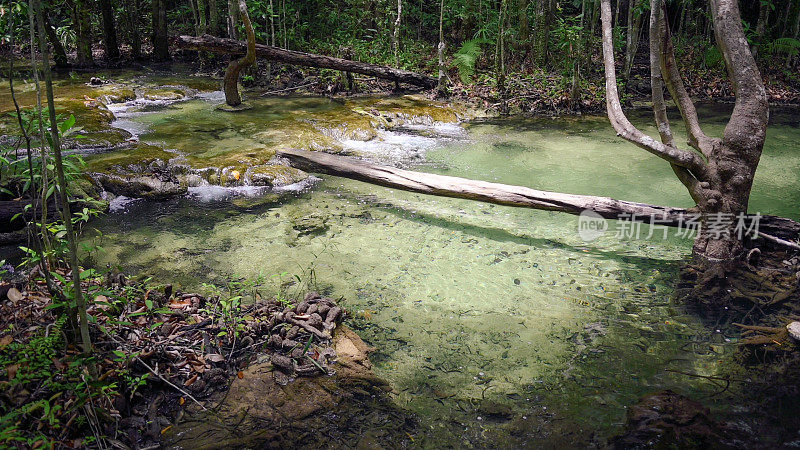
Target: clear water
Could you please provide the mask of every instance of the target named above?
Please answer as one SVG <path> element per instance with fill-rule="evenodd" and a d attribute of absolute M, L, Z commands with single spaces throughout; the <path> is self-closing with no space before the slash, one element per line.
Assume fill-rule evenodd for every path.
<path fill-rule="evenodd" d="M 377 374 L 392 383 L 396 403 L 418 415 L 425 429 L 422 444 L 456 446 L 584 445 L 620 430 L 626 410 L 641 394 L 668 388 L 699 398 L 719 388 L 704 379 L 680 375 L 667 369 L 711 376 L 728 362 L 737 345 L 672 303 L 673 281 L 692 244 L 684 239 L 620 240 L 609 234 L 589 244 L 578 238 L 574 216 L 413 194 L 326 175 L 309 189 L 247 196 L 224 190 L 225 195 L 198 195 L 157 203 L 134 201 L 92 225 L 102 232 L 87 239 L 105 250 L 88 255 L 96 265 L 117 265 L 191 288 L 235 278 L 272 277 L 276 288 L 296 274 L 305 284 L 342 298 L 350 313 L 349 325 L 378 350 L 372 357 Z M 588 117 L 576 119 L 503 120 L 466 124 L 462 130 L 443 124 L 415 126 L 379 136 L 378 140 L 354 145 L 388 149 L 371 155 L 388 163 L 399 162 L 420 170 L 564 192 L 601 195 L 630 200 L 687 207 L 690 199 L 665 163 L 615 137 L 605 118 Z M 277 145 L 253 136 L 282 133 L 281 122 L 293 117 L 331 130 L 343 124 L 324 125 L 341 106 L 326 100 L 271 99 L 268 106 L 280 116 L 270 120 L 260 108 L 236 114 L 219 139 L 208 139 L 205 132 L 221 126 L 207 111 L 215 100 L 208 97 L 125 118 L 144 132 L 140 139 L 183 151 L 214 155 L 214 149 Z M 750 210 L 798 218 L 800 133 L 795 111 L 774 115 Z M 710 135 L 722 132 L 724 109 L 704 108 Z M 634 115 L 635 122 L 652 134 L 649 115 Z M 318 224 L 314 232 L 303 234 L 297 230 L 299 221 Z M 512 411 L 508 420 L 492 413 L 500 404 Z M 397 153 L 407 147 L 414 159 Z"/>

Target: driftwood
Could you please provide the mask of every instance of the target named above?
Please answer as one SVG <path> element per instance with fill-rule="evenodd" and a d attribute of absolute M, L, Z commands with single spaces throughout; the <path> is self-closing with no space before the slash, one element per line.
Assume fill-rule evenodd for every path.
<path fill-rule="evenodd" d="M 437 79 L 426 75 L 404 70 L 372 64 L 338 58 L 283 49 L 272 46 L 256 44 L 256 55 L 272 61 L 307 67 L 315 67 L 362 74 L 401 83 L 405 83 L 430 89 L 436 87 Z M 244 55 L 246 51 L 246 43 L 232 39 L 222 38 L 206 35 L 198 37 L 182 35 L 176 38 L 175 43 L 179 48 L 203 51 L 219 54 Z"/>
<path fill-rule="evenodd" d="M 311 172 L 322 173 L 353 179 L 392 188 L 432 195 L 468 199 L 503 205 L 561 212 L 579 215 L 588 209 L 607 219 L 635 220 L 648 223 L 655 219 L 657 224 L 676 227 L 685 226 L 688 219 L 697 215 L 697 211 L 620 200 L 604 197 L 570 194 L 536 190 L 530 188 L 413 171 L 373 164 L 353 158 L 325 153 L 302 150 L 285 150 L 277 152 L 277 156 L 286 159 L 294 167 Z M 759 223 L 759 235 L 776 244 L 796 249 L 800 248 L 795 242 L 800 232 L 800 223 L 784 218 L 773 216 L 761 216 Z"/>

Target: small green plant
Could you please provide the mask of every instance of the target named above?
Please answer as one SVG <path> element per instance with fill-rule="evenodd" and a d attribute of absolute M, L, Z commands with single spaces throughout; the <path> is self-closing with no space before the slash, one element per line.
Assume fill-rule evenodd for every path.
<path fill-rule="evenodd" d="M 476 38 L 464 42 L 458 51 L 454 52 L 452 66 L 458 69 L 460 79 L 465 84 L 469 84 L 476 70 L 476 65 L 478 60 L 483 52 L 482 45 L 489 44 L 488 40 L 481 38 Z"/>

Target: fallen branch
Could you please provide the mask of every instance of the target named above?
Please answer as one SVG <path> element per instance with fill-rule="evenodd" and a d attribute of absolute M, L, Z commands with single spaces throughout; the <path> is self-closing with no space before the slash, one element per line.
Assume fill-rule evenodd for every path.
<path fill-rule="evenodd" d="M 277 151 L 277 156 L 285 159 L 294 167 L 307 171 L 344 177 L 382 186 L 431 195 L 467 199 L 503 205 L 569 213 L 577 216 L 586 211 L 592 211 L 607 219 L 635 221 L 675 227 L 685 226 L 688 219 L 695 217 L 697 213 L 687 209 L 660 206 L 596 196 L 579 195 L 537 190 L 525 187 L 412 171 L 374 164 L 353 158 L 325 153 L 293 149 Z M 800 250 L 800 246 L 783 238 L 795 239 L 800 231 L 800 223 L 781 217 L 765 215 L 760 218 L 758 235 L 776 244 Z"/>
<path fill-rule="evenodd" d="M 426 75 L 400 69 L 338 58 L 283 49 L 276 47 L 260 44 L 256 44 L 256 55 L 271 61 L 280 62 L 299 66 L 323 68 L 355 73 L 381 78 L 400 83 L 405 83 L 432 89 L 438 84 L 436 79 Z M 244 55 L 246 51 L 246 43 L 237 40 L 204 35 L 199 37 L 182 35 L 175 38 L 175 43 L 179 48 L 203 51 L 219 54 Z"/>

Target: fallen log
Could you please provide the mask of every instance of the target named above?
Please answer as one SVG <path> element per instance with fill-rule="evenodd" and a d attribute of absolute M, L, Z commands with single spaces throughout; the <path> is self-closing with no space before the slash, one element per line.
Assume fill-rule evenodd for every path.
<path fill-rule="evenodd" d="M 268 45 L 256 44 L 256 55 L 272 61 L 307 67 L 315 67 L 362 74 L 401 83 L 405 83 L 430 89 L 436 87 L 437 79 L 426 75 L 404 70 L 383 66 L 338 58 L 283 49 Z M 199 37 L 182 35 L 174 39 L 178 48 L 202 51 L 218 54 L 245 55 L 246 51 L 246 43 L 242 41 L 205 35 Z"/>
<path fill-rule="evenodd" d="M 432 195 L 468 199 L 509 206 L 561 212 L 577 215 L 589 210 L 606 219 L 631 220 L 675 227 L 686 226 L 689 219 L 697 216 L 697 212 L 688 209 L 660 206 L 596 196 L 579 195 L 537 190 L 531 188 L 407 170 L 374 164 L 353 158 L 325 153 L 294 149 L 278 151 L 277 156 L 286 160 L 294 167 L 309 172 L 323 173 L 357 180 L 386 187 Z M 759 218 L 759 235 L 775 244 L 796 249 L 800 248 L 795 242 L 800 232 L 800 223 L 784 218 L 766 215 Z"/>

